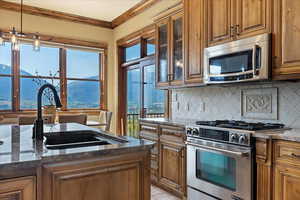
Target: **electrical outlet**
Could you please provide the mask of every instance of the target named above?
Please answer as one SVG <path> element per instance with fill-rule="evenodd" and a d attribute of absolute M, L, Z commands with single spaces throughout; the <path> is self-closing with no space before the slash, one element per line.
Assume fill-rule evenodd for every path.
<path fill-rule="evenodd" d="M 199 103 L 199 112 L 205 112 L 205 103 L 201 101 Z"/>
<path fill-rule="evenodd" d="M 188 101 L 186 104 L 186 111 L 190 111 L 190 103 Z"/>

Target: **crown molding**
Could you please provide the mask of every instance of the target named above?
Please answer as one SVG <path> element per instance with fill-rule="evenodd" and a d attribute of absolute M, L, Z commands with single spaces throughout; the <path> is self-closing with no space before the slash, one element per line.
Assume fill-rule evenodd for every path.
<path fill-rule="evenodd" d="M 144 0 L 142 1 L 131 8 L 124 13 L 119 16 L 120 17 L 115 18 L 112 22 L 112 28 L 114 28 L 124 23 L 130 19 L 145 11 L 145 10 L 149 8 L 160 1 L 162 0 Z"/>
<path fill-rule="evenodd" d="M 111 22 L 95 19 L 81 16 L 62 12 L 45 9 L 26 5 L 23 5 L 23 12 L 27 14 L 35 15 L 40 16 L 53 18 L 55 19 L 69 21 L 77 23 L 81 23 L 100 27 L 112 29 L 112 24 Z M 3 9 L 11 11 L 15 11 L 20 12 L 21 8 L 20 4 L 0 0 L 0 9 Z"/>
<path fill-rule="evenodd" d="M 46 9 L 27 5 L 23 5 L 23 13 L 39 16 L 52 18 L 60 20 L 69 21 L 77 23 L 81 23 L 99 27 L 107 28 L 112 29 L 124 23 L 128 20 L 136 16 L 152 6 L 162 0 L 142 0 L 142 1 L 131 8 L 116 18 L 111 21 L 111 22 L 77 15 Z M 21 8 L 20 4 L 9 2 L 2 0 L 0 0 L 0 9 L 4 9 L 6 10 L 20 12 Z"/>

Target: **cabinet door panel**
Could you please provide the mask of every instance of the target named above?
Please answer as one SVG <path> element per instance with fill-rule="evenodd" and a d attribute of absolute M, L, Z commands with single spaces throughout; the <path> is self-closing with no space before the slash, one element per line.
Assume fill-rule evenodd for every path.
<path fill-rule="evenodd" d="M 207 14 L 206 13 L 207 21 L 206 19 L 207 24 L 208 44 L 210 46 L 214 45 L 218 43 L 223 43 L 227 41 L 231 40 L 231 27 L 233 24 L 232 19 L 233 13 L 232 4 L 231 0 L 205 0 L 205 6 Z"/>
<path fill-rule="evenodd" d="M 277 200 L 293 200 L 300 199 L 300 169 L 291 168 L 283 166 L 277 165 L 275 168 L 275 182 L 274 195 L 275 195 L 274 199 Z"/>
<path fill-rule="evenodd" d="M 184 11 L 185 25 L 185 46 L 186 44 L 185 57 L 186 61 L 185 68 L 185 83 L 190 84 L 188 83 L 194 84 L 198 83 L 202 83 L 203 71 L 203 66 L 202 62 L 203 56 L 203 47 L 204 49 L 203 40 L 203 31 L 204 33 L 203 24 L 204 20 L 203 19 L 203 0 L 185 0 L 184 5 L 185 13 Z"/>
<path fill-rule="evenodd" d="M 157 71 L 156 69 L 157 77 L 157 86 L 165 86 L 169 85 L 169 22 L 168 20 L 164 20 L 157 24 L 156 32 L 157 44 L 156 42 L 157 54 Z"/>
<path fill-rule="evenodd" d="M 8 180 L 0 181 L 0 200 L 34 200 L 36 199 L 36 195 L 35 190 L 36 192 L 36 188 L 35 178 L 33 177 L 27 177 L 25 178 L 14 179 Z"/>
<path fill-rule="evenodd" d="M 182 146 L 177 146 L 177 145 L 161 141 L 160 146 L 160 153 L 159 174 L 159 183 L 164 187 L 175 192 L 177 194 L 183 196 L 185 192 L 185 175 L 186 177 L 185 168 L 185 148 Z"/>
<path fill-rule="evenodd" d="M 43 191 L 43 200 L 112 200 L 118 199 L 127 200 L 148 200 L 150 196 L 149 189 L 150 191 L 150 154 L 143 158 L 139 158 L 143 153 L 141 152 L 134 155 L 122 155 L 122 157 L 114 157 L 96 160 L 86 160 L 54 164 L 47 165 L 43 166 L 43 185 L 47 186 Z"/>
<path fill-rule="evenodd" d="M 238 25 L 237 29 L 237 33 L 239 37 L 246 37 L 264 33 L 266 32 L 270 32 L 270 27 L 271 17 L 270 12 L 271 8 L 270 4 L 270 0 L 237 0 L 237 25 Z"/>
<path fill-rule="evenodd" d="M 274 42 L 273 44 L 275 55 L 275 65 L 273 73 L 276 79 L 289 79 L 300 78 L 300 56 L 299 52 L 300 40 L 300 1 L 288 0 L 275 0 L 274 22 L 275 28 Z"/>
<path fill-rule="evenodd" d="M 183 13 L 179 13 L 171 17 L 171 25 L 172 45 L 171 47 L 172 51 L 171 56 L 172 60 L 171 65 L 171 76 L 172 84 L 178 85 L 178 84 L 182 83 L 183 79 L 183 29 Z"/>

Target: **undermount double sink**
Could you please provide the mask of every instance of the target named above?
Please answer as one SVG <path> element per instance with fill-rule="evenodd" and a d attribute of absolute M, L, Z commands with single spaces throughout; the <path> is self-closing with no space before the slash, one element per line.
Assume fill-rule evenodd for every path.
<path fill-rule="evenodd" d="M 60 149 L 75 148 L 79 147 L 96 146 L 113 144 L 117 144 L 129 142 L 126 140 L 121 138 L 99 133 L 95 131 L 89 130 L 85 130 L 83 131 L 73 131 L 67 132 L 49 133 L 45 134 L 45 145 L 47 149 Z"/>

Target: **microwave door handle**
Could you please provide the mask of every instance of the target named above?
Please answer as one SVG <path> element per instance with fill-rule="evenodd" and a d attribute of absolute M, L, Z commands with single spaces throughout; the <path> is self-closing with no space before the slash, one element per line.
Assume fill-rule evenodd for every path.
<path fill-rule="evenodd" d="M 205 150 L 209 150 L 216 151 L 222 153 L 230 154 L 235 156 L 244 157 L 249 157 L 250 151 L 244 151 L 246 152 L 238 151 L 233 151 L 225 149 L 216 148 L 216 147 L 209 146 L 198 144 L 187 142 L 185 143 L 188 145 L 190 145 L 195 147 L 198 148 Z"/>
<path fill-rule="evenodd" d="M 253 63 L 253 77 L 256 77 L 257 71 L 256 67 L 257 65 L 257 61 L 256 57 L 257 51 L 258 46 L 256 45 L 254 45 L 253 50 L 252 65 Z"/>

